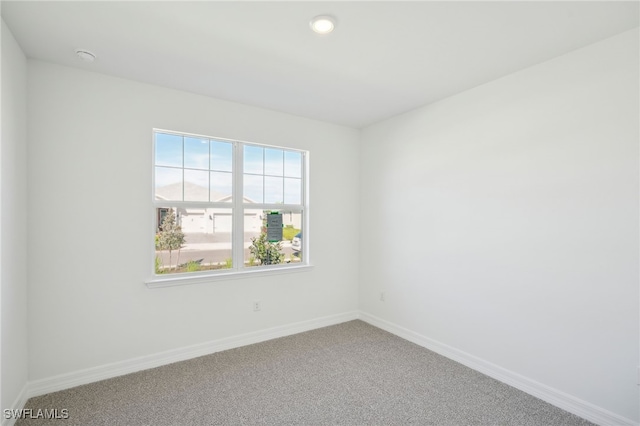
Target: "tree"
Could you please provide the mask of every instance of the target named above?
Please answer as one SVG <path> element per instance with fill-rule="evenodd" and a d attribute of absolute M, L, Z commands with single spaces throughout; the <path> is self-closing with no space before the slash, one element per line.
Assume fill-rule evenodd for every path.
<path fill-rule="evenodd" d="M 180 227 L 176 222 L 176 217 L 173 209 L 169 209 L 161 224 L 157 237 L 157 245 L 160 250 L 168 250 L 169 254 L 169 270 L 172 266 L 172 251 L 178 250 L 178 254 L 176 266 L 176 270 L 179 262 L 180 250 L 183 246 L 185 241 L 185 236 Z"/>
<path fill-rule="evenodd" d="M 259 237 L 253 237 L 251 246 L 249 248 L 251 254 L 260 261 L 262 265 L 279 264 L 283 262 L 285 254 L 281 253 L 282 248 L 280 242 L 274 243 L 267 241 L 267 236 L 265 231 L 263 230 Z"/>

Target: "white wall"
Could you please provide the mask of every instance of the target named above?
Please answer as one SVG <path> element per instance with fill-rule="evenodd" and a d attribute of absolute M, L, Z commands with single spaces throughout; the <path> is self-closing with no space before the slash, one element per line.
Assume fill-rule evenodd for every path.
<path fill-rule="evenodd" d="M 636 382 L 639 359 L 639 99 L 638 30 L 634 30 L 438 102 L 363 129 L 361 171 L 361 228 L 360 306 L 364 312 L 637 422 L 640 396 Z M 379 291 L 386 291 L 386 301 L 379 301 Z"/>
<path fill-rule="evenodd" d="M 31 60 L 28 64 L 29 176 L 29 257 L 31 262 L 29 307 L 30 379 L 34 380 L 273 327 L 357 310 L 357 244 L 359 131 L 270 111 Z M 152 131 L 153 127 L 310 150 L 311 222 L 313 269 L 307 272 L 149 290 L 144 283 L 150 272 L 151 193 Z M 262 301 L 262 312 L 252 312 L 252 300 Z"/>
<path fill-rule="evenodd" d="M 23 83 L 24 57 L 15 47 L 7 51 L 3 27 L 2 160 L 2 405 L 6 407 L 24 382 L 26 349 L 23 270 L 14 263 L 16 280 L 5 280 L 8 257 L 5 242 L 25 240 L 18 213 L 24 210 L 26 187 L 4 178 L 28 169 L 29 335 L 29 379 L 35 380 L 280 325 L 351 311 L 358 307 L 358 266 L 361 310 L 638 422 L 638 256 L 638 31 L 630 32 L 365 129 L 360 142 L 358 131 L 292 116 L 35 61 L 28 61 L 28 159 L 20 158 L 21 143 L 7 144 L 7 131 L 24 141 L 24 96 L 5 92 L 5 56 L 12 52 L 12 91 Z M 148 278 L 151 159 L 151 131 L 153 127 L 311 149 L 313 271 L 294 274 L 149 290 L 142 283 Z M 19 119 L 6 119 L 5 103 L 11 105 Z M 253 299 L 263 302 L 260 314 L 250 310 Z M 4 341 L 12 335 L 20 345 L 8 348 Z M 379 291 L 386 291 L 386 301 L 378 301 Z M 5 359 L 12 369 L 6 376 Z"/>
<path fill-rule="evenodd" d="M 2 125 L 0 150 L 1 154 L 0 192 L 1 214 L 0 228 L 1 330 L 1 408 L 10 408 L 15 406 L 27 381 L 27 281 L 26 248 L 27 181 L 26 152 L 27 129 L 26 124 L 26 78 L 27 60 L 3 20 L 1 27 L 2 82 L 1 111 Z"/>

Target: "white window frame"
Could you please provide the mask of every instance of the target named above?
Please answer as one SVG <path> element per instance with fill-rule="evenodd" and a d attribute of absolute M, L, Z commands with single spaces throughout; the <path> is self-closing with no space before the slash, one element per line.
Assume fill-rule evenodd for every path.
<path fill-rule="evenodd" d="M 150 252 L 149 265 L 151 276 L 146 282 L 147 287 L 156 288 L 216 281 L 305 271 L 313 267 L 310 262 L 309 189 L 309 152 L 301 149 L 188 133 L 155 128 L 152 131 L 152 144 L 151 215 L 149 241 Z M 233 147 L 232 188 L 232 202 L 172 201 L 156 200 L 155 189 L 155 133 L 171 134 L 186 137 L 203 138 L 231 143 Z M 155 240 L 157 217 L 157 209 L 164 207 L 224 208 L 232 211 L 232 267 L 228 269 L 170 274 L 156 274 L 154 266 L 155 258 Z M 245 145 L 302 153 L 302 204 L 245 203 L 243 195 L 243 154 Z M 303 233 L 302 250 L 303 256 L 301 262 L 272 265 L 244 266 L 244 215 L 246 209 L 297 211 L 302 211 L 301 233 Z"/>

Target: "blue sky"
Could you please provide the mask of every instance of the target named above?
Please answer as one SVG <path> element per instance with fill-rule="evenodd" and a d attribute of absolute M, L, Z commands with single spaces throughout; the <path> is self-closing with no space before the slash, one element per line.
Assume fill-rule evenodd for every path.
<path fill-rule="evenodd" d="M 213 194 L 231 195 L 232 185 L 233 143 L 212 139 L 191 137 L 162 133 L 155 133 L 155 176 L 156 188 L 176 183 L 184 181 L 209 189 Z M 244 163 L 244 196 L 256 202 L 273 203 L 298 204 L 302 203 L 302 154 L 298 152 L 250 145 L 244 145 L 243 157 Z M 198 199 L 184 201 L 208 201 Z"/>

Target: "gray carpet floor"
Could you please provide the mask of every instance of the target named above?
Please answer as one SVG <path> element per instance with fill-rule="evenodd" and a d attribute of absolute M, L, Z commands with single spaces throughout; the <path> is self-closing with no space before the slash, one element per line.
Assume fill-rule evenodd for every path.
<path fill-rule="evenodd" d="M 412 343 L 360 321 L 353 321 L 180 362 L 33 398 L 28 401 L 25 409 L 68 409 L 69 419 L 63 420 L 19 419 L 18 425 L 254 425 L 480 425 L 591 425 L 587 421 Z"/>

